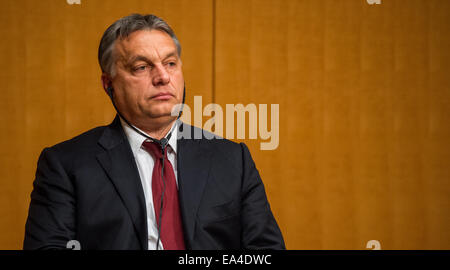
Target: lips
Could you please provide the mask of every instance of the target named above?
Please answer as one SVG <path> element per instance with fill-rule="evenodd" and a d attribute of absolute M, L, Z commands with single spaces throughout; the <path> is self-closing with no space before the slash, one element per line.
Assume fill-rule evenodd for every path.
<path fill-rule="evenodd" d="M 169 92 L 161 92 L 151 97 L 151 99 L 160 100 L 166 100 L 171 98 L 174 96 Z"/>

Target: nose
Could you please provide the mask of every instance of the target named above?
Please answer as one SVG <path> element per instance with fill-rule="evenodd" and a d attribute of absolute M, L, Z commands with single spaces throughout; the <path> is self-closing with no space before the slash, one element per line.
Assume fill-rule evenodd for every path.
<path fill-rule="evenodd" d="M 165 68 L 165 67 L 161 65 L 158 65 L 154 67 L 152 74 L 152 82 L 154 86 L 165 85 L 169 83 L 170 82 L 170 78 L 169 74 Z"/>

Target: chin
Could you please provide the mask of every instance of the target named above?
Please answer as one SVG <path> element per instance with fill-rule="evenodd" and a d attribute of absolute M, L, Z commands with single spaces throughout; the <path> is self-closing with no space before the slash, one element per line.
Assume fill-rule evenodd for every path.
<path fill-rule="evenodd" d="M 172 110 L 177 103 L 171 102 L 166 102 L 152 106 L 151 110 L 152 114 L 162 116 L 170 116 Z"/>
<path fill-rule="evenodd" d="M 171 108 L 172 107 L 161 110 L 152 110 L 146 113 L 146 115 L 150 116 L 152 118 L 168 118 L 166 119 L 173 117 L 177 117 L 175 116 L 171 116 Z"/>

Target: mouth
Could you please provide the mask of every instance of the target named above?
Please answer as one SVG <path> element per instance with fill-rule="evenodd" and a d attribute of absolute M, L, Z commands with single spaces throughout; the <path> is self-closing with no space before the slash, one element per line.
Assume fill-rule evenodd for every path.
<path fill-rule="evenodd" d="M 151 97 L 151 99 L 156 100 L 167 100 L 173 97 L 173 95 L 169 92 L 161 92 Z"/>

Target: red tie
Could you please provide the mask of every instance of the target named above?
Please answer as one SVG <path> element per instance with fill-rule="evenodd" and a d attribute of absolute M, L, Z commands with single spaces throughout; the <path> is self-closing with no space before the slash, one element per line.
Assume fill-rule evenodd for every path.
<path fill-rule="evenodd" d="M 164 174 L 165 188 L 164 192 L 162 214 L 161 218 L 160 237 L 165 250 L 184 250 L 185 248 L 179 203 L 177 186 L 173 168 L 170 162 L 167 158 L 167 146 L 165 149 Z M 161 175 L 162 167 L 162 158 L 163 158 L 161 146 L 155 142 L 145 141 L 143 144 L 144 149 L 154 157 L 155 161 L 152 177 L 152 190 L 153 200 L 157 225 L 159 225 L 159 218 L 161 206 L 161 197 L 164 186 Z"/>

